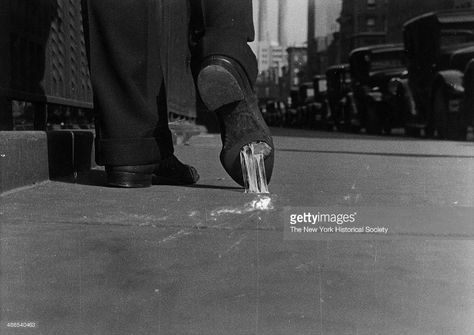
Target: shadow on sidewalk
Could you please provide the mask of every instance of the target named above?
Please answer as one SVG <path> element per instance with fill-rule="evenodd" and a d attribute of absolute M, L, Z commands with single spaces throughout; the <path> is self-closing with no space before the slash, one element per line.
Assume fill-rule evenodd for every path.
<path fill-rule="evenodd" d="M 205 189 L 215 189 L 228 190 L 232 190 L 236 191 L 243 192 L 244 189 L 242 187 L 238 186 L 223 186 L 213 185 L 199 184 L 200 183 L 193 185 L 188 186 L 192 188 Z"/>
<path fill-rule="evenodd" d="M 76 178 L 74 178 L 74 175 L 59 177 L 52 179 L 55 181 L 61 182 L 81 185 L 103 187 L 107 187 L 107 176 L 105 170 L 97 168 L 86 171 L 78 172 Z M 199 184 L 199 181 L 198 184 L 190 185 L 174 185 L 170 183 L 161 183 L 153 184 L 153 186 L 171 186 L 192 188 L 199 189 L 209 189 L 222 190 L 243 192 L 243 188 L 239 186 L 214 185 L 206 184 Z"/>

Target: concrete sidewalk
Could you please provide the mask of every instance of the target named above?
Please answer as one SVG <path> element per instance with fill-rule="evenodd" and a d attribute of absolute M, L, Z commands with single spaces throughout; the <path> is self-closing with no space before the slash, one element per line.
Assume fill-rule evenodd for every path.
<path fill-rule="evenodd" d="M 188 144 L 177 147 L 177 156 L 198 168 L 202 178 L 195 187 L 154 186 L 148 189 L 128 190 L 103 187 L 105 176 L 100 168 L 78 178 L 77 184 L 67 179 L 4 193 L 0 199 L 1 245 L 1 334 L 357 334 L 474 334 L 474 246 L 471 227 L 441 217 L 413 218 L 412 229 L 433 224 L 449 225 L 455 236 L 464 236 L 467 240 L 451 239 L 435 233 L 390 240 L 355 240 L 290 241 L 283 238 L 283 215 L 285 207 L 307 206 L 317 208 L 328 206 L 378 208 L 382 214 L 378 219 L 384 223 L 383 212 L 402 215 L 407 209 L 426 208 L 440 214 L 445 210 L 473 211 L 474 207 L 474 144 L 466 143 L 404 140 L 358 136 L 340 138 L 314 132 L 311 139 L 305 132 L 282 133 L 274 139 L 277 147 L 275 172 L 269 198 L 243 193 L 218 164 L 219 136 L 205 135 L 192 137 Z"/>

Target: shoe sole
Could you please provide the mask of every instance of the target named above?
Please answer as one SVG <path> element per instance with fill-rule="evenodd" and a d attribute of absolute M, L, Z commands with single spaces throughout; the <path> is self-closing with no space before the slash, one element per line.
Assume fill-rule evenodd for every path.
<path fill-rule="evenodd" d="M 211 111 L 215 111 L 221 107 L 228 104 L 243 100 L 244 98 L 244 94 L 241 89 L 239 84 L 233 74 L 221 66 L 217 65 L 208 65 L 201 70 L 198 76 L 197 86 L 202 100 L 206 106 Z"/>
<path fill-rule="evenodd" d="M 241 84 L 239 81 L 241 78 L 238 72 L 227 68 L 228 65 L 232 66 L 232 64 L 226 64 L 226 61 L 219 60 L 223 63 L 205 65 L 201 70 L 198 76 L 197 85 L 202 100 L 209 111 L 215 111 L 218 115 L 220 107 L 245 100 L 245 95 L 244 90 L 252 90 L 249 86 L 248 81 L 243 79 Z M 269 182 L 272 174 L 274 157 L 273 142 L 262 137 L 262 129 L 246 134 L 246 136 L 237 141 L 231 148 L 225 149 L 223 147 L 220 155 L 220 160 L 225 170 L 232 178 L 235 181 L 242 186 L 244 186 L 240 160 L 240 151 L 244 146 L 253 142 L 265 142 L 270 146 L 271 150 L 264 155 L 267 178 L 267 182 Z M 255 121 L 260 124 L 260 128 L 267 128 L 266 124 L 261 116 L 254 114 Z"/>
<path fill-rule="evenodd" d="M 109 172 L 107 176 L 107 184 L 112 187 L 129 188 L 144 188 L 152 186 L 152 174 L 142 174 L 126 172 L 120 171 L 115 172 Z"/>

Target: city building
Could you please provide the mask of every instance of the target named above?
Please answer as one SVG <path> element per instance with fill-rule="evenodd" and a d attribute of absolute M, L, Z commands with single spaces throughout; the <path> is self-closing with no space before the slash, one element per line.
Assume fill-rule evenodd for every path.
<path fill-rule="evenodd" d="M 264 100 L 275 99 L 282 95 L 281 89 L 285 87 L 282 78 L 287 67 L 287 60 L 286 47 L 287 43 L 286 26 L 286 15 L 287 7 L 286 0 L 280 0 L 278 3 L 278 41 L 272 41 L 269 33 L 268 4 L 267 0 L 258 0 L 257 31 L 257 42 L 255 47 L 257 56 L 259 72 L 256 85 L 258 97 Z"/>
<path fill-rule="evenodd" d="M 352 49 L 367 45 L 378 44 L 386 42 L 387 26 L 387 10 L 388 0 L 343 0 L 342 5 L 341 14 L 338 20 L 340 24 L 340 44 L 342 61 L 347 62 L 347 56 Z"/>
<path fill-rule="evenodd" d="M 259 43 L 258 48 L 258 64 L 260 72 L 265 72 L 272 68 L 280 68 L 286 66 L 287 62 L 286 51 L 284 46 L 276 44 L 268 43 Z"/>
<path fill-rule="evenodd" d="M 334 45 L 335 36 L 338 36 L 339 25 L 337 19 L 341 10 L 341 1 L 328 1 L 308 0 L 307 19 L 307 29 L 308 63 L 307 67 L 308 77 L 311 78 L 316 75 L 324 73 L 328 65 L 332 65 L 338 57 L 334 52 L 330 52 L 330 46 Z"/>

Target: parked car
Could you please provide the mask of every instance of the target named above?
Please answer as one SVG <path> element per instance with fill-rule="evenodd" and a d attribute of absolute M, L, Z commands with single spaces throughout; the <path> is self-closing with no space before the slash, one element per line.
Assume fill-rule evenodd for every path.
<path fill-rule="evenodd" d="M 461 103 L 462 112 L 464 116 L 464 120 L 469 127 L 474 127 L 474 58 L 467 64 L 465 72 L 463 78 L 463 82 L 464 94 L 462 104 Z M 463 133 L 461 136 L 465 135 Z"/>
<path fill-rule="evenodd" d="M 412 19 L 404 24 L 404 40 L 407 58 L 408 76 L 399 80 L 392 80 L 389 86 L 389 90 L 394 97 L 398 107 L 404 110 L 406 132 L 411 135 L 419 135 L 420 129 L 424 129 L 428 136 L 436 134 L 441 138 L 458 139 L 465 139 L 467 130 L 467 108 L 463 108 L 464 92 L 463 79 L 465 71 L 470 71 L 467 65 L 474 56 L 474 11 L 461 10 L 463 11 L 445 11 L 428 13 Z"/>
<path fill-rule="evenodd" d="M 369 46 L 355 49 L 350 53 L 349 58 L 353 98 L 350 121 L 351 126 L 355 131 L 365 127 L 367 133 L 374 134 L 382 133 L 382 130 L 390 131 L 390 129 L 402 123 L 402 116 L 397 109 L 392 109 L 390 104 L 385 100 L 389 96 L 388 85 L 391 79 L 401 77 L 406 71 L 403 45 L 399 44 L 386 44 L 382 45 Z M 352 99 L 350 92 L 347 99 Z"/>
<path fill-rule="evenodd" d="M 269 126 L 274 126 L 278 125 L 279 121 L 281 118 L 280 112 L 277 107 L 278 103 L 275 101 L 270 99 L 266 101 L 264 105 L 262 105 L 261 110 L 263 116 L 266 122 Z"/>
<path fill-rule="evenodd" d="M 293 88 L 290 90 L 290 94 L 287 108 L 285 112 L 284 121 L 284 125 L 288 127 L 293 127 L 297 126 L 298 120 L 298 107 L 301 105 L 300 92 L 299 88 Z"/>
<path fill-rule="evenodd" d="M 312 128 L 312 123 L 311 121 L 313 116 L 312 114 L 314 110 L 313 106 L 314 100 L 314 90 L 312 82 L 303 82 L 299 87 L 299 94 L 298 98 L 299 102 L 297 109 L 297 127 Z"/>
<path fill-rule="evenodd" d="M 326 107 L 327 109 L 326 97 L 327 89 L 325 76 L 321 75 L 318 75 L 314 77 L 312 82 L 303 82 L 299 87 L 299 92 L 297 100 L 299 101 L 297 109 L 298 120 L 297 124 L 298 126 L 312 129 L 320 127 L 324 124 L 326 116 Z"/>
<path fill-rule="evenodd" d="M 338 130 L 345 130 L 350 123 L 350 109 L 348 95 L 351 91 L 351 81 L 349 64 L 339 64 L 330 67 L 326 70 L 327 90 L 327 111 L 326 124 L 331 128 L 335 126 Z"/>

